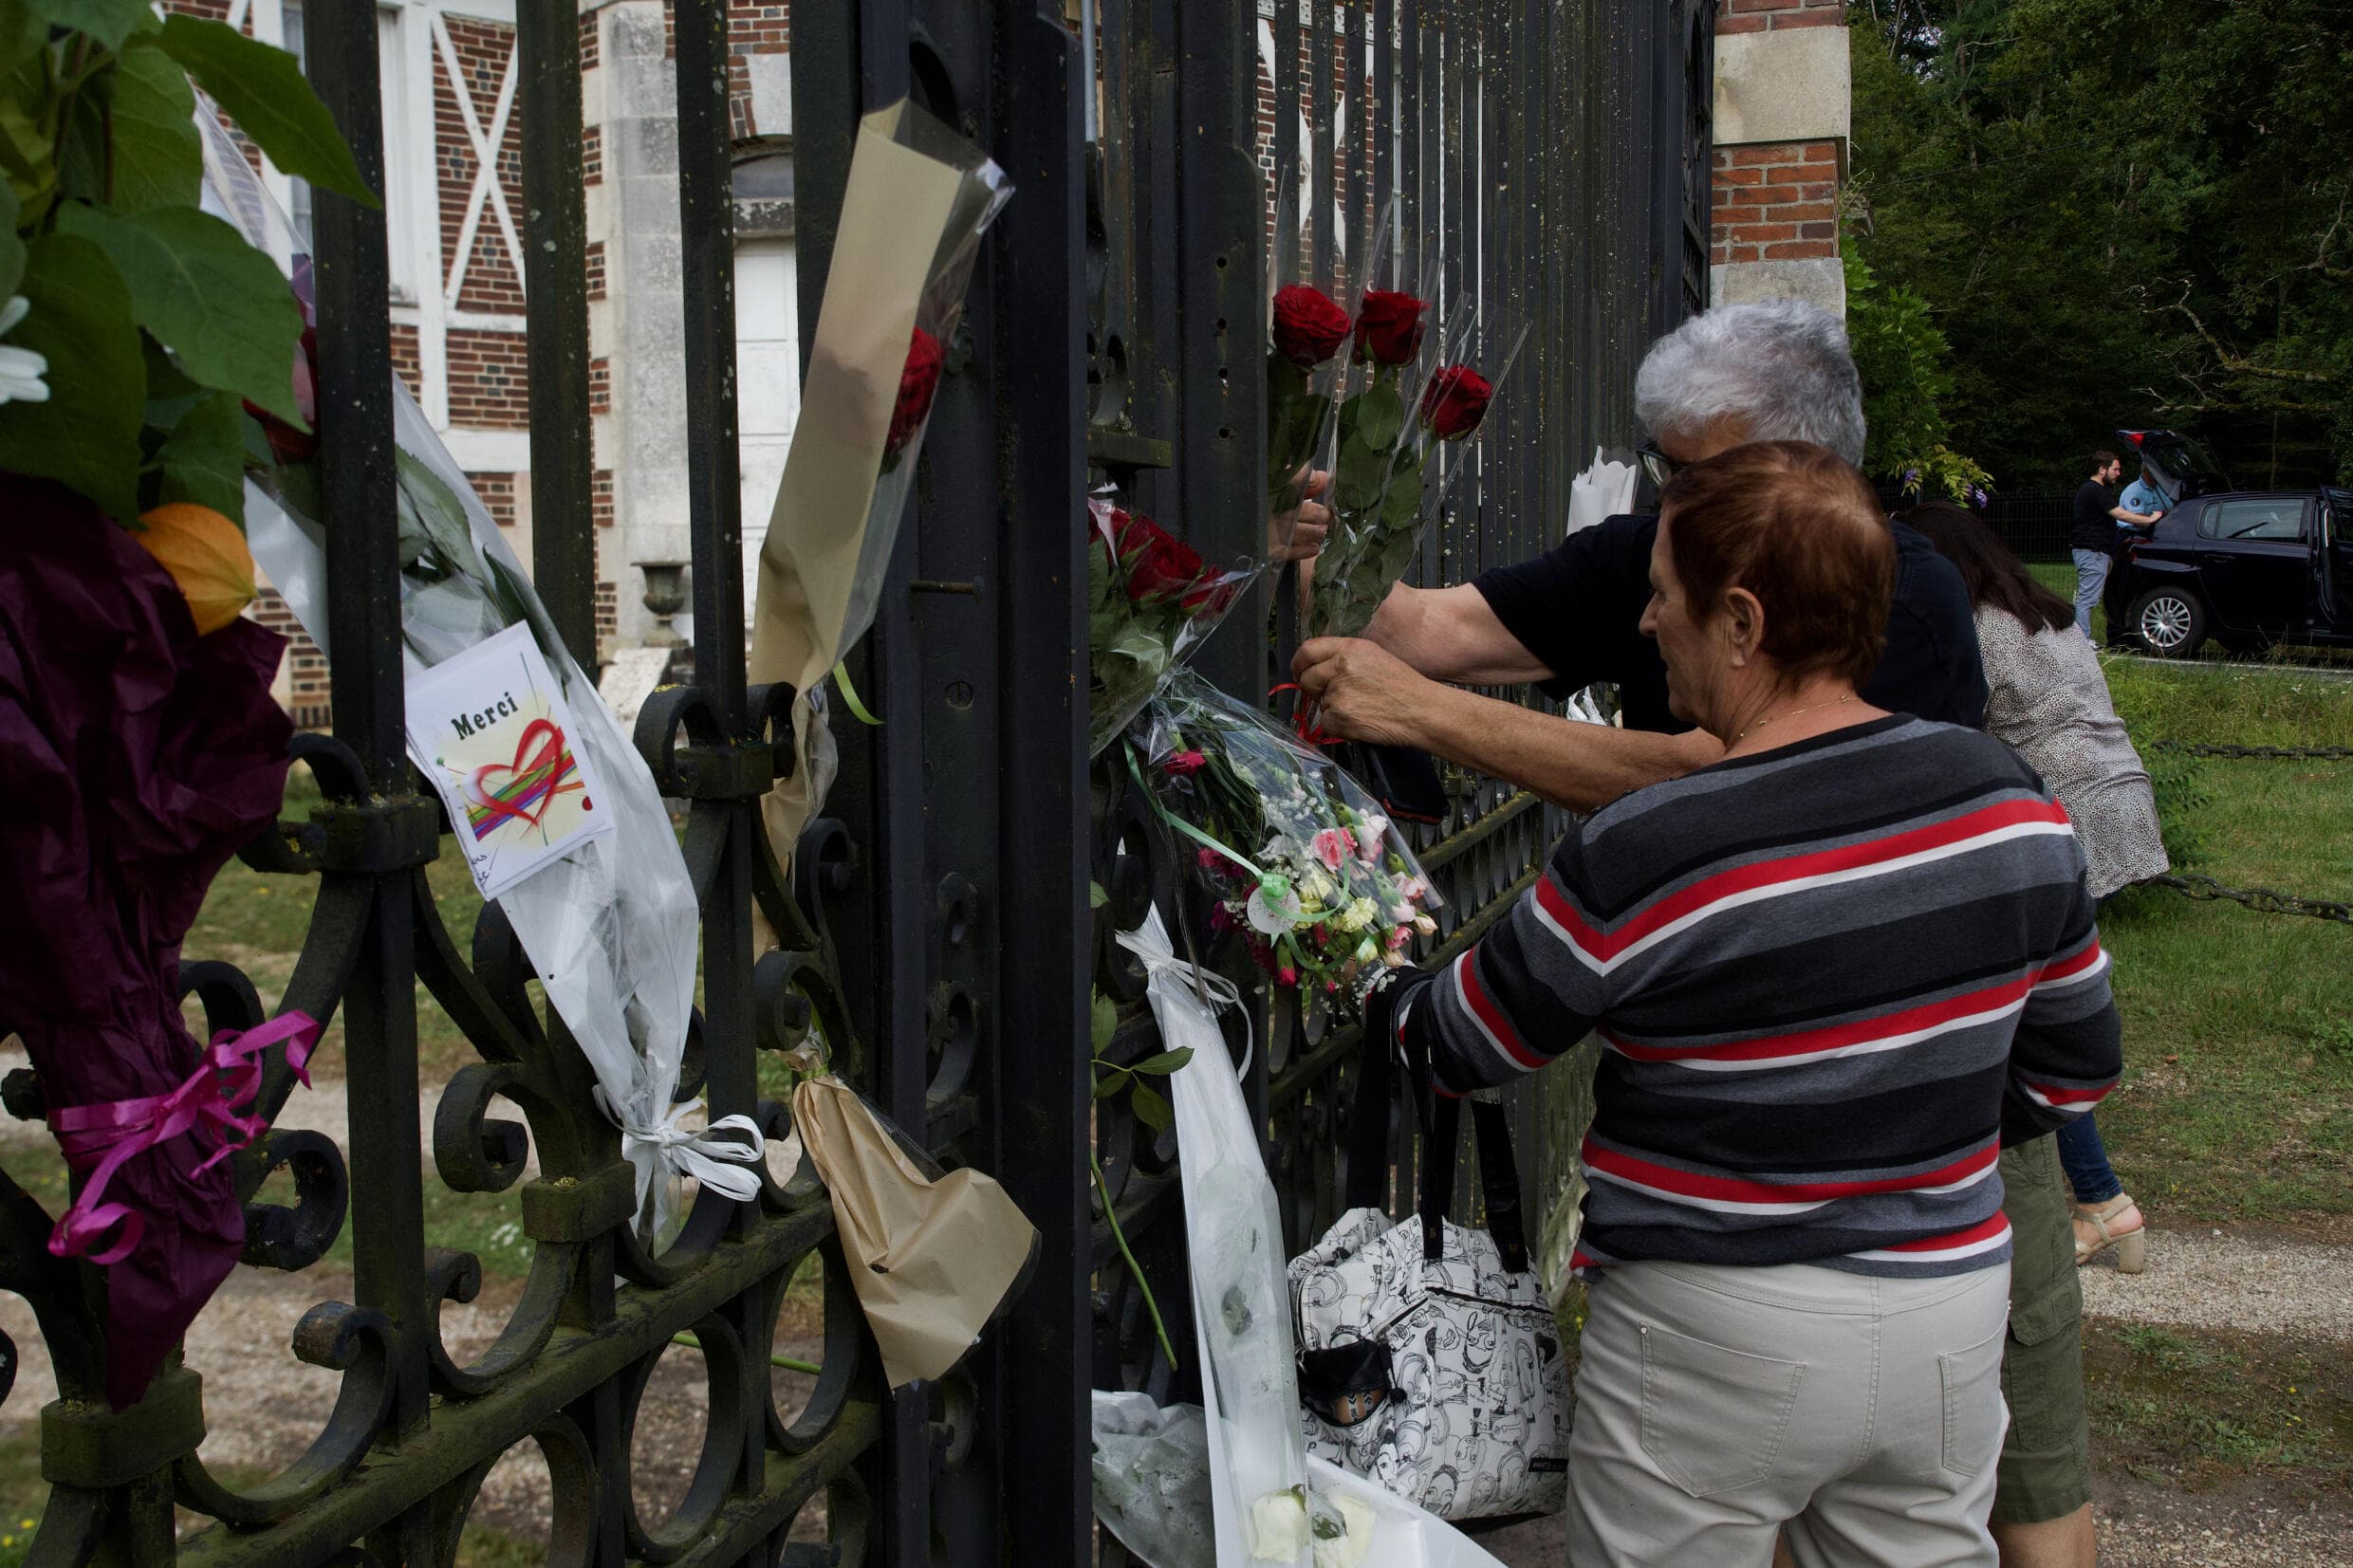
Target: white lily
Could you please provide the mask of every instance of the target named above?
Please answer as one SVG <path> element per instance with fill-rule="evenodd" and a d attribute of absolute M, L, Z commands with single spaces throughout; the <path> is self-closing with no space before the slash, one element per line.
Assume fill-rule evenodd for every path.
<path fill-rule="evenodd" d="M 48 366 L 45 356 L 36 351 L 0 344 L 0 405 L 11 401 L 40 402 L 47 400 L 50 391 L 43 379 Z M 29 311 L 29 300 L 19 294 L 0 307 L 0 338 L 14 328 Z"/>

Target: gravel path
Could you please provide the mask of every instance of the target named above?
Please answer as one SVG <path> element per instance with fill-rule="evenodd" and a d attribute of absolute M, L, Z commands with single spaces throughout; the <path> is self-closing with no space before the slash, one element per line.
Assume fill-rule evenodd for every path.
<path fill-rule="evenodd" d="M 2256 1333 L 2281 1333 L 2353 1342 L 2353 1250 L 2208 1229 L 2161 1230 L 2151 1234 L 2148 1269 L 2140 1276 L 2120 1276 L 2107 1260 L 2083 1270 L 2086 1315 L 2118 1321 Z"/>

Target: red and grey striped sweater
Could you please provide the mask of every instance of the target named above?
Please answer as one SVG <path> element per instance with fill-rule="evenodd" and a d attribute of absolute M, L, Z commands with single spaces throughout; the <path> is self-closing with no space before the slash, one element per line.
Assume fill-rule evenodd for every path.
<path fill-rule="evenodd" d="M 1442 1088 L 1463 1091 L 1513 1079 L 1599 1031 L 1595 1121 L 1581 1153 L 1588 1189 L 1577 1267 L 1652 1259 L 1749 1265 L 1811 1263 L 1869 1274 L 1940 1275 L 1993 1265 L 2010 1255 L 1996 1161 L 2000 1147 L 2047 1133 L 2103 1096 L 2121 1070 L 2119 1027 L 2079 847 L 2063 810 L 2015 754 L 1982 733 L 1898 715 L 1736 760 L 1619 799 L 1568 835 L 1539 882 L 1483 942 L 1399 999 L 1398 1027 L 1427 1046 Z"/>

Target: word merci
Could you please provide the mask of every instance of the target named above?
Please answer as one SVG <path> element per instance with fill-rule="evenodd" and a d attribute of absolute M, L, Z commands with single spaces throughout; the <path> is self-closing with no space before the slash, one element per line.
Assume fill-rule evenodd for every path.
<path fill-rule="evenodd" d="M 450 719 L 459 738 L 466 738 L 492 728 L 500 719 L 519 712 L 519 705 L 510 692 L 503 692 L 499 700 L 477 712 L 457 714 Z"/>

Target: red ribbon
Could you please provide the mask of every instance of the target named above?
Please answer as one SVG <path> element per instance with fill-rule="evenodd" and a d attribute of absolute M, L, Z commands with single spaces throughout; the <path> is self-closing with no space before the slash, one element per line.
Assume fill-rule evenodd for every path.
<path fill-rule="evenodd" d="M 1294 707 L 1293 725 L 1296 737 L 1308 746 L 1324 747 L 1340 743 L 1345 738 L 1325 730 L 1320 725 L 1317 707 L 1306 698 L 1303 689 L 1295 683 L 1285 683 L 1270 688 L 1269 694 L 1269 698 L 1287 692 L 1299 693 L 1301 700 Z"/>
<path fill-rule="evenodd" d="M 263 1080 L 262 1052 L 284 1040 L 287 1063 L 304 1086 L 310 1084 L 305 1067 L 322 1028 L 307 1014 L 294 1010 L 250 1031 L 225 1030 L 214 1036 L 193 1077 L 168 1094 L 56 1110 L 46 1118 L 71 1169 L 90 1172 L 81 1193 L 54 1229 L 47 1249 L 60 1258 L 86 1256 L 101 1265 L 118 1263 L 139 1245 L 147 1218 L 122 1204 L 102 1202 L 107 1184 L 121 1166 L 137 1154 L 201 1126 L 213 1128 L 222 1146 L 195 1169 L 206 1171 L 267 1129 L 267 1118 L 236 1114 L 257 1095 Z M 102 1251 L 95 1250 L 110 1229 L 120 1225 L 117 1241 Z"/>

